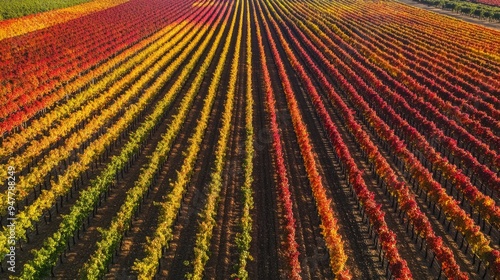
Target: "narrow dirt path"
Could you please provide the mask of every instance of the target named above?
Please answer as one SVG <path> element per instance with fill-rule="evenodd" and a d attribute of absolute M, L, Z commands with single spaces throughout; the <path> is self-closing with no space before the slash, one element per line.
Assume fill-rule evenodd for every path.
<path fill-rule="evenodd" d="M 265 90 L 262 81 L 260 61 L 258 54 L 258 47 L 256 37 L 256 26 L 254 21 L 252 21 L 252 45 L 253 55 L 252 59 L 253 73 L 253 96 L 255 104 L 254 110 L 255 142 L 254 177 L 254 211 L 252 215 L 253 223 L 252 236 L 252 240 L 250 252 L 255 261 L 248 262 L 249 279 L 280 279 L 279 272 L 282 266 L 278 254 L 280 244 L 279 237 L 279 207 L 277 207 L 277 199 L 276 178 L 273 171 L 273 165 L 271 156 L 272 150 L 272 141 L 266 116 L 267 114 L 265 107 Z"/>
<path fill-rule="evenodd" d="M 246 104 L 244 96 L 246 87 L 245 78 L 245 44 L 241 44 L 239 52 L 238 71 L 237 81 L 235 91 L 235 99 L 231 124 L 231 133 L 228 145 L 226 163 L 223 176 L 223 184 L 220 195 L 220 204 L 217 214 L 216 220 L 218 221 L 214 229 L 210 250 L 211 256 L 206 265 L 205 276 L 208 279 L 231 279 L 231 276 L 235 271 L 232 266 L 238 257 L 238 250 L 236 242 L 236 236 L 240 229 L 240 221 L 242 214 L 242 200 L 241 187 L 244 183 L 244 173 L 243 164 L 245 156 L 245 108 Z M 246 38 L 246 25 L 243 21 L 242 32 L 242 38 Z M 233 57 L 229 57 L 232 62 Z"/>

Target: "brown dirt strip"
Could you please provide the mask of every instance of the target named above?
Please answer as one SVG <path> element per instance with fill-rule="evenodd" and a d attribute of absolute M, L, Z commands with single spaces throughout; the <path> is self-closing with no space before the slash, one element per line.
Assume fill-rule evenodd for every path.
<path fill-rule="evenodd" d="M 273 172 L 273 165 L 271 156 L 272 150 L 272 141 L 267 118 L 267 114 L 264 103 L 265 90 L 262 82 L 262 78 L 258 48 L 255 22 L 251 20 L 252 28 L 252 38 L 253 92 L 253 96 L 255 104 L 254 111 L 255 143 L 254 180 L 254 210 L 252 214 L 253 223 L 252 236 L 252 240 L 250 252 L 255 261 L 249 262 L 247 266 L 250 279 L 280 279 L 279 272 L 282 266 L 278 253 L 280 245 L 279 234 L 280 234 L 279 223 L 279 209 L 277 206 L 277 198 L 276 179 Z"/>

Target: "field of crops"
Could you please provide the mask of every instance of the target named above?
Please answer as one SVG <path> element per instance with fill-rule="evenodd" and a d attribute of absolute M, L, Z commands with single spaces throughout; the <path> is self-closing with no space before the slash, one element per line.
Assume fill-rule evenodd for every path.
<path fill-rule="evenodd" d="M 461 19 L 466 21 L 470 20 L 474 18 L 485 19 L 489 21 L 499 23 L 500 21 L 500 5 L 497 4 L 500 3 L 500 0 L 431 0 L 414 0 L 416 1 L 401 0 L 401 1 L 411 5 L 414 3 L 422 3 L 428 6 L 434 6 L 440 9 L 452 11 L 457 15 L 464 15 L 467 17 L 461 17 Z M 497 24 L 497 29 L 499 29 Z"/>
<path fill-rule="evenodd" d="M 0 279 L 138 279 L 500 279 L 500 157 L 500 32 L 422 10 L 391 0 L 129 0 L 53 23 L 50 17 L 41 17 L 40 28 L 0 37 L 0 177 L 0 253 L 2 257 Z M 27 19 L 9 19 L 9 26 Z M 81 11 L 81 5 L 69 8 Z"/>
<path fill-rule="evenodd" d="M 479 0 L 475 1 L 472 2 L 475 2 L 480 3 L 488 5 L 500 7 L 500 1 L 498 0 Z"/>
<path fill-rule="evenodd" d="M 0 1 L 0 19 L 18 18 L 19 17 L 32 14 L 49 11 L 51 10 L 64 8 L 88 2 L 93 0 L 58 0 L 54 1 L 32 0 L 27 1 L 25 0 L 11 0 L 7 1 Z"/>
<path fill-rule="evenodd" d="M 0 40 L 21 35 L 79 18 L 92 13 L 110 8 L 128 1 L 129 0 L 95 0 L 77 5 L 79 0 L 63 2 L 53 1 L 48 2 L 43 0 L 35 1 L 20 0 L 18 1 L 4 1 L 0 2 L 0 11 L 7 13 L 11 8 L 11 12 L 16 15 L 6 20 L 0 20 Z M 69 5 L 72 4 L 73 6 L 67 8 L 57 9 L 49 4 L 65 4 Z M 28 16 L 18 18 L 21 13 L 30 12 Z M 22 5 L 29 5 L 33 5 L 30 9 Z M 46 2 L 46 6 L 40 5 L 40 2 Z M 51 10 L 43 12 L 45 8 L 51 8 Z M 13 2 L 24 4 L 19 6 Z"/>

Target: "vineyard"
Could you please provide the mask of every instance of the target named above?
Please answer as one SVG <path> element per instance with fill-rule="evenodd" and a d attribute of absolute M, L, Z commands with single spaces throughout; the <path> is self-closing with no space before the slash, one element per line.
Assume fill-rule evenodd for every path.
<path fill-rule="evenodd" d="M 469 21 L 474 18 L 485 19 L 498 23 L 500 20 L 500 9 L 499 0 L 473 0 L 469 1 L 465 0 L 415 0 L 416 2 L 401 0 L 408 4 L 421 2 L 426 5 L 438 7 L 440 9 L 452 11 L 456 14 L 466 15 L 466 17 L 462 17 L 461 20 Z"/>
<path fill-rule="evenodd" d="M 479 3 L 493 6 L 497 6 L 500 7 L 500 1 L 496 0 L 479 0 L 475 1 L 475 2 Z"/>
<path fill-rule="evenodd" d="M 500 31 L 458 20 L 390 0 L 106 0 L 102 1 L 68 1 L 62 9 L 0 21 L 0 192 L 0 252 L 2 256 L 0 279 L 500 279 L 500 165 Z"/>
<path fill-rule="evenodd" d="M 64 8 L 88 2 L 93 0 L 69 0 L 47 1 L 46 2 L 37 0 L 23 1 L 25 0 L 13 0 L 11 1 L 4 1 L 0 2 L 0 19 L 4 19 L 15 18 L 23 16 L 47 11 Z"/>

